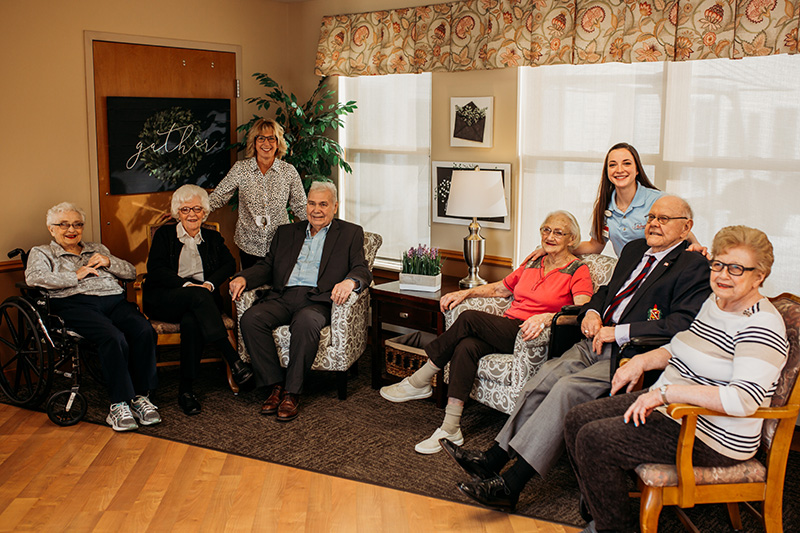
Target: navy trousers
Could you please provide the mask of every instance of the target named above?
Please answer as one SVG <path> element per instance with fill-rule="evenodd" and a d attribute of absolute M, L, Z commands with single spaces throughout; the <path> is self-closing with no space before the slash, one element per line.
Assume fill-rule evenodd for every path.
<path fill-rule="evenodd" d="M 136 305 L 128 301 L 121 295 L 99 296 L 77 295 L 64 298 L 51 298 L 51 310 L 62 318 L 66 325 L 97 346 L 103 375 L 107 382 L 111 403 L 128 402 L 137 395 L 145 395 L 157 387 L 156 360 L 156 344 L 157 336 L 149 322 L 139 311 Z"/>

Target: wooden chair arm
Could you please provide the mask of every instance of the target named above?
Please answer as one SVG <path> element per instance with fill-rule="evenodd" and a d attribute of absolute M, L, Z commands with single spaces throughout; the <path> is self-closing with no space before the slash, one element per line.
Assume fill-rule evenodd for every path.
<path fill-rule="evenodd" d="M 667 406 L 667 414 L 675 419 L 685 418 L 690 415 L 701 416 L 711 416 L 734 417 L 725 413 L 716 411 L 709 409 L 688 404 L 674 403 Z M 789 405 L 782 407 L 773 407 L 759 408 L 753 414 L 741 418 L 782 419 L 796 417 L 800 410 L 800 406 L 796 405 Z"/>
<path fill-rule="evenodd" d="M 145 276 L 144 272 L 143 274 L 138 274 L 133 284 L 134 292 L 135 294 L 136 304 L 141 312 L 144 314 L 143 303 L 143 283 Z"/>
<path fill-rule="evenodd" d="M 680 403 L 672 403 L 667 408 L 667 414 L 675 419 L 682 419 L 681 428 L 676 455 L 676 464 L 678 476 L 679 506 L 684 508 L 695 506 L 695 489 L 696 488 L 692 458 L 698 416 L 715 416 L 732 417 L 732 415 L 693 405 Z M 800 405 L 788 405 L 783 407 L 770 407 L 757 409 L 755 413 L 743 418 L 781 419 L 795 419 L 800 411 Z"/>

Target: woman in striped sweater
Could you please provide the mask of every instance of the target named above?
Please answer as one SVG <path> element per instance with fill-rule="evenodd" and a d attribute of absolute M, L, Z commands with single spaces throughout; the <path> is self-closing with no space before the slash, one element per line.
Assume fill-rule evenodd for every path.
<path fill-rule="evenodd" d="M 636 531 L 636 515 L 630 512 L 627 488 L 627 472 L 642 463 L 674 463 L 680 424 L 664 413 L 668 403 L 689 403 L 738 417 L 746 417 L 760 407 L 768 406 L 788 353 L 785 326 L 779 313 L 759 289 L 770 272 L 774 257 L 771 243 L 763 232 L 743 226 L 730 226 L 719 231 L 713 242 L 710 281 L 713 294 L 703 306 L 689 329 L 676 335 L 668 345 L 635 357 L 614 375 L 611 397 L 584 404 L 571 410 L 566 420 L 565 439 L 585 499 L 594 519 L 585 531 Z M 693 460 L 696 466 L 728 466 L 753 457 L 759 446 L 762 420 L 758 419 L 701 416 L 698 420 Z M 665 368 L 658 380 L 648 391 L 612 396 L 624 387 L 630 389 L 644 370 Z"/>

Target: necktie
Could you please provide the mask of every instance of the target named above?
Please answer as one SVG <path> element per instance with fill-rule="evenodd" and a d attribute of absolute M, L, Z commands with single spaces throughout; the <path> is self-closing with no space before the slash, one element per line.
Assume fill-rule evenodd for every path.
<path fill-rule="evenodd" d="M 655 259 L 654 255 L 649 255 L 646 264 L 642 270 L 630 284 L 616 295 L 606 310 L 603 321 L 604 325 L 609 325 L 616 310 L 622 302 L 636 291 L 644 278 L 646 277 Z"/>

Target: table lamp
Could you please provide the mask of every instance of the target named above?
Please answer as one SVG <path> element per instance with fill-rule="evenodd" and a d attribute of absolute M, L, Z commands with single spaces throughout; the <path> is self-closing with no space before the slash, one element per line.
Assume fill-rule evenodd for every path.
<path fill-rule="evenodd" d="M 469 270 L 468 275 L 459 282 L 460 288 L 469 288 L 488 283 L 477 274 L 484 257 L 485 239 L 479 234 L 480 228 L 477 217 L 503 217 L 508 214 L 506 206 L 502 172 L 498 170 L 481 170 L 477 168 L 473 170 L 453 170 L 446 212 L 448 216 L 472 217 L 472 221 L 469 225 L 469 235 L 464 238 L 464 258 Z"/>

